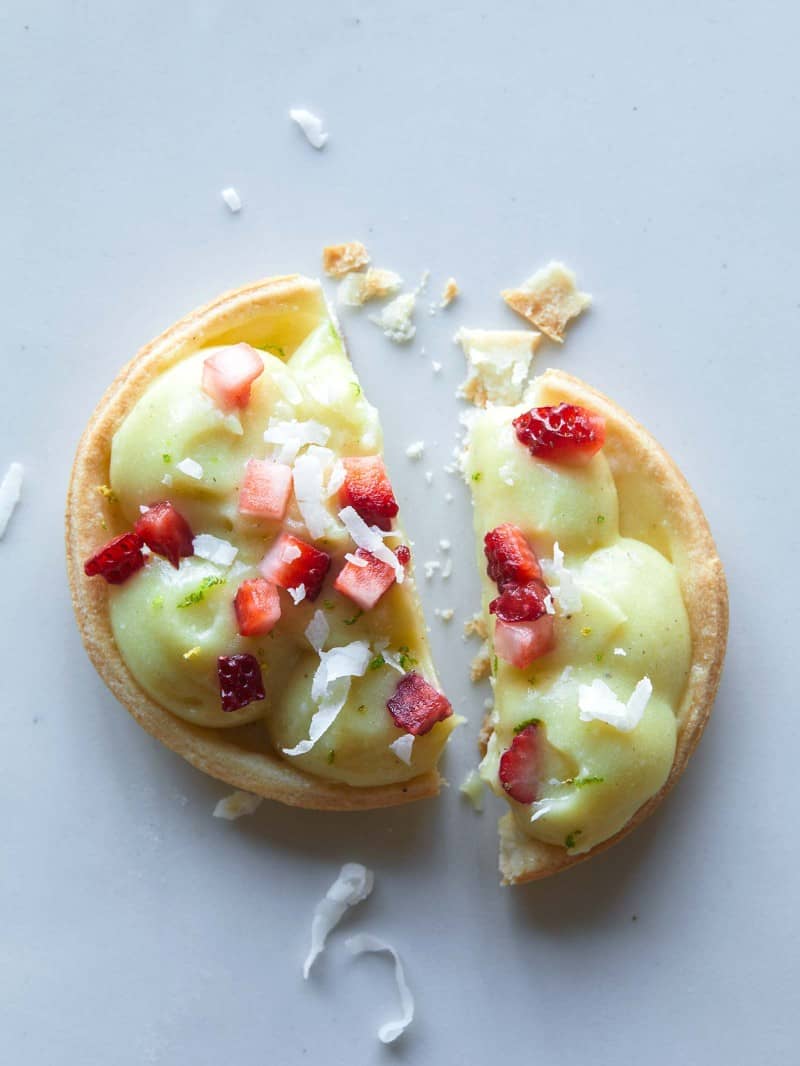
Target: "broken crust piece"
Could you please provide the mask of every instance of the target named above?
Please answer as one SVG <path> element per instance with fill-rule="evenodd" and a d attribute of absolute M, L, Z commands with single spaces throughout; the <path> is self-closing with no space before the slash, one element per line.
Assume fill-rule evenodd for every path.
<path fill-rule="evenodd" d="M 323 268 L 328 275 L 335 278 L 340 278 L 354 271 L 358 271 L 369 265 L 370 257 L 365 245 L 358 241 L 352 241 L 338 245 L 326 246 L 323 250 Z"/>
<path fill-rule="evenodd" d="M 557 343 L 563 343 L 566 327 L 569 321 L 591 305 L 591 295 L 577 291 L 575 274 L 560 262 L 551 262 L 532 276 L 518 288 L 502 291 L 502 297 L 511 308 Z"/>
<path fill-rule="evenodd" d="M 504 884 L 516 884 L 551 876 L 601 852 L 628 834 L 655 810 L 684 771 L 710 716 L 722 669 L 728 631 L 728 600 L 725 576 L 707 521 L 697 500 L 677 466 L 660 445 L 629 414 L 605 396 L 574 377 L 550 369 L 536 380 L 539 403 L 580 405 L 604 417 L 607 429 L 603 452 L 616 486 L 623 523 L 628 522 L 626 537 L 643 539 L 674 567 L 688 625 L 688 669 L 674 709 L 676 736 L 674 754 L 663 784 L 635 810 L 621 828 L 585 851 L 543 841 L 524 832 L 514 813 L 508 812 L 500 821 L 500 869 Z M 484 757 L 493 748 L 495 730 L 508 730 L 508 714 L 514 710 L 512 666 L 501 663 L 495 689 L 495 711 L 485 720 L 480 745 Z M 540 685 L 548 670 L 548 656 L 538 660 L 536 673 Z M 526 717 L 545 709 L 546 703 L 529 702 L 525 707 Z M 531 515 L 518 514 L 515 519 L 533 528 Z M 585 727 L 602 731 L 611 728 L 594 721 Z M 605 656 L 603 670 L 618 669 Z M 486 493 L 498 487 L 480 482 Z M 558 629 L 553 655 L 558 655 Z M 566 624 L 556 615 L 556 626 Z M 573 670 L 586 669 L 578 663 Z"/>
<path fill-rule="evenodd" d="M 442 294 L 440 305 L 443 309 L 449 306 L 458 296 L 460 292 L 458 285 L 455 279 L 451 277 L 446 282 Z"/>
<path fill-rule="evenodd" d="M 491 662 L 488 643 L 484 642 L 481 649 L 473 659 L 470 665 L 470 678 L 473 683 L 477 683 L 487 678 L 491 675 Z"/>
<path fill-rule="evenodd" d="M 337 301 L 345 306 L 358 307 L 372 300 L 384 298 L 397 292 L 402 285 L 402 278 L 394 272 L 380 268 L 371 268 L 365 272 L 353 273 L 344 278 L 339 287 Z"/>
<path fill-rule="evenodd" d="M 496 403 L 512 405 L 520 401 L 529 375 L 532 358 L 542 339 L 541 334 L 527 330 L 489 330 L 462 328 L 455 335 L 454 340 L 461 345 L 468 364 L 469 375 L 458 389 L 459 396 L 480 407 Z"/>
<path fill-rule="evenodd" d="M 466 620 L 463 625 L 463 632 L 465 638 L 477 636 L 484 640 L 488 637 L 488 629 L 485 618 L 477 611 L 473 616 Z"/>
<path fill-rule="evenodd" d="M 95 409 L 78 447 L 69 486 L 66 513 L 67 566 L 76 618 L 90 659 L 113 694 L 145 730 L 200 770 L 247 793 L 310 809 L 359 810 L 397 805 L 435 796 L 442 782 L 435 765 L 422 765 L 418 760 L 455 722 L 455 715 L 440 723 L 414 743 L 414 768 L 409 774 L 382 740 L 366 770 L 385 760 L 393 776 L 387 783 L 346 784 L 341 778 L 348 755 L 344 741 L 335 763 L 325 763 L 325 741 L 333 742 L 333 732 L 319 741 L 325 773 L 310 772 L 307 765 L 315 750 L 293 762 L 279 754 L 273 741 L 284 717 L 299 706 L 292 697 L 282 700 L 281 672 L 293 655 L 306 654 L 311 668 L 320 666 L 300 613 L 314 608 L 284 600 L 283 615 L 298 630 L 295 636 L 277 627 L 259 646 L 281 647 L 281 656 L 272 655 L 269 674 L 270 702 L 227 713 L 217 710 L 217 728 L 187 717 L 195 708 L 170 710 L 143 687 L 118 649 L 111 609 L 117 592 L 137 597 L 135 581 L 172 580 L 170 564 L 153 557 L 117 591 L 99 577 L 86 578 L 83 562 L 97 550 L 96 485 L 115 482 L 110 477 L 112 440 L 152 385 L 184 366 L 197 365 L 197 394 L 204 351 L 236 342 L 293 350 L 305 342 L 322 345 L 335 365 L 352 374 L 341 340 L 334 327 L 319 283 L 294 275 L 259 281 L 226 294 L 181 319 L 144 348 L 121 371 Z M 436 682 L 412 572 L 407 572 L 403 585 L 394 584 L 376 609 L 382 621 L 370 621 L 370 611 L 351 627 L 346 601 L 327 614 L 333 646 L 343 645 L 360 635 L 370 640 L 373 626 L 393 647 L 412 643 L 417 672 Z M 277 355 L 263 355 L 264 372 L 240 418 L 261 424 L 262 404 L 270 404 L 277 390 L 260 386 L 260 381 L 287 380 Z M 139 613 L 146 625 L 171 624 L 192 625 L 190 610 L 172 612 L 168 587 L 163 608 Z M 226 581 L 211 590 L 199 610 L 214 610 L 214 596 L 222 610 L 232 610 L 237 579 L 230 570 Z M 104 536 L 119 534 L 138 512 L 122 490 Z M 203 656 L 186 661 L 176 652 L 175 661 L 178 680 L 184 670 L 198 671 L 200 699 L 214 680 L 203 674 Z M 388 666 L 355 679 L 353 685 L 396 684 L 397 673 Z M 161 446 L 158 438 L 142 440 L 142 471 L 152 462 L 160 475 Z M 205 506 L 190 486 L 176 504 L 190 508 Z M 174 580 L 192 565 L 209 567 L 202 559 L 182 558 Z M 336 567 L 350 541 L 337 533 Z M 245 439 L 232 434 L 222 447 L 235 449 Z M 214 670 L 216 649 L 206 649 L 206 660 Z M 247 724 L 249 708 L 255 708 L 261 719 Z M 168 639 L 153 649 L 155 655 L 170 647 Z M 374 692 L 375 709 L 384 710 L 377 688 Z M 391 735 L 399 735 L 386 709 Z M 339 602 L 330 584 L 324 594 Z M 348 727 L 342 717 L 329 728 Z M 208 624 L 209 635 L 219 631 L 219 624 Z"/>

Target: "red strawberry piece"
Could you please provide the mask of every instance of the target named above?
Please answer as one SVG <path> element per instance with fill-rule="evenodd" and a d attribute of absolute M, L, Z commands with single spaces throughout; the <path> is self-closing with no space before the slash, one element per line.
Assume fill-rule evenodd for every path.
<path fill-rule="evenodd" d="M 375 557 L 372 553 L 360 548 L 354 553 L 356 558 L 364 560 L 364 566 L 348 560 L 334 582 L 334 588 L 350 599 L 362 610 L 370 610 L 396 580 L 396 574 L 391 566 Z"/>
<path fill-rule="evenodd" d="M 239 495 L 239 511 L 244 514 L 279 520 L 284 517 L 292 487 L 292 471 L 288 465 L 265 460 L 249 459 L 246 465 L 245 472 Z"/>
<path fill-rule="evenodd" d="M 193 555 L 193 533 L 187 521 L 173 506 L 169 501 L 162 501 L 150 506 L 146 512 L 142 513 L 135 526 L 135 531 L 153 552 L 163 556 L 177 569 L 180 558 Z"/>
<path fill-rule="evenodd" d="M 233 602 L 237 620 L 238 632 L 243 636 L 258 636 L 267 634 L 272 630 L 280 618 L 281 612 L 280 602 L 277 588 L 263 577 L 244 581 L 239 587 Z"/>
<path fill-rule="evenodd" d="M 452 706 L 446 698 L 415 672 L 406 673 L 400 680 L 393 695 L 387 702 L 387 707 L 397 727 L 416 736 L 427 734 L 436 724 L 452 715 Z"/>
<path fill-rule="evenodd" d="M 506 622 L 499 618 L 496 622 L 493 642 L 495 653 L 505 661 L 518 668 L 523 669 L 552 649 L 554 641 L 554 624 L 552 615 L 544 614 L 537 619 L 530 621 Z"/>
<path fill-rule="evenodd" d="M 486 534 L 484 540 L 485 552 L 488 563 L 487 571 L 490 578 L 495 581 L 501 591 L 508 585 L 526 585 L 533 581 L 541 578 L 541 570 L 536 556 L 519 527 L 510 523 L 505 523 Z"/>
<path fill-rule="evenodd" d="M 410 563 L 411 557 L 410 549 L 405 545 L 401 545 L 395 550 L 395 554 L 399 562 L 405 567 Z"/>
<path fill-rule="evenodd" d="M 218 656 L 217 667 L 222 710 L 227 712 L 237 710 L 251 703 L 265 698 L 261 669 L 257 659 L 248 652 L 229 656 Z"/>
<path fill-rule="evenodd" d="M 260 354 L 245 342 L 235 345 L 221 348 L 203 362 L 202 388 L 221 409 L 227 412 L 246 407 L 249 402 L 252 383 L 263 373 L 264 367 Z"/>
<path fill-rule="evenodd" d="M 505 622 L 534 621 L 547 613 L 546 598 L 549 594 L 548 586 L 542 581 L 535 580 L 524 586 L 512 585 L 506 586 L 501 594 L 490 602 L 489 611 Z"/>
<path fill-rule="evenodd" d="M 331 558 L 329 554 L 287 533 L 282 533 L 277 539 L 261 561 L 260 568 L 262 574 L 267 580 L 284 589 L 295 588 L 302 584 L 305 588 L 306 598 L 310 601 L 315 600 L 321 590 L 324 579 L 331 565 Z"/>
<path fill-rule="evenodd" d="M 374 525 L 383 530 L 391 529 L 392 520 L 397 514 L 399 509 L 382 459 L 379 455 L 347 458 L 342 460 L 345 472 L 345 479 L 339 491 L 339 496 L 342 506 L 352 506 L 367 524 Z"/>
<path fill-rule="evenodd" d="M 512 420 L 518 440 L 537 458 L 569 465 L 584 465 L 601 449 L 605 441 L 605 419 L 600 415 L 580 406 L 562 403 L 556 406 L 545 406 L 532 409 Z"/>
<path fill-rule="evenodd" d="M 503 788 L 511 798 L 522 804 L 532 804 L 537 798 L 541 770 L 542 740 L 539 724 L 531 723 L 516 734 L 510 747 L 502 754 L 499 764 L 499 778 Z"/>
<path fill-rule="evenodd" d="M 137 532 L 127 532 L 114 538 L 105 545 L 84 564 L 84 571 L 87 576 L 103 576 L 108 583 L 118 585 L 124 582 L 144 565 L 145 560 L 142 551 L 143 541 Z"/>

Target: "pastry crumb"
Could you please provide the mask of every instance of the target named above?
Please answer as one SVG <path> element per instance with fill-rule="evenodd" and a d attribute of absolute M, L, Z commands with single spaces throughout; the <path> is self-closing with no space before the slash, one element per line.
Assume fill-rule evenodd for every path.
<path fill-rule="evenodd" d="M 530 372 L 532 358 L 542 339 L 541 333 L 524 330 L 490 330 L 462 328 L 455 334 L 454 340 L 461 346 L 468 364 L 468 376 L 458 389 L 457 395 L 478 407 L 484 407 L 492 403 L 511 405 L 519 403 Z"/>
<path fill-rule="evenodd" d="M 577 289 L 575 274 L 562 263 L 553 261 L 537 272 L 515 289 L 503 290 L 501 295 L 507 304 L 536 328 L 558 343 L 563 343 L 567 324 L 591 305 L 591 296 Z"/>
<path fill-rule="evenodd" d="M 460 290 L 456 281 L 453 277 L 449 277 L 445 284 L 439 306 L 443 309 L 448 307 L 460 294 Z"/>
<path fill-rule="evenodd" d="M 484 643 L 481 649 L 473 659 L 470 666 L 470 678 L 473 683 L 477 683 L 491 676 L 491 661 L 489 653 L 488 644 Z"/>
<path fill-rule="evenodd" d="M 414 293 L 402 293 L 384 307 L 380 313 L 370 316 L 370 320 L 381 328 L 386 338 L 396 343 L 405 343 L 413 339 L 416 333 L 416 327 L 413 321 L 413 316 L 416 304 L 416 299 Z"/>
<path fill-rule="evenodd" d="M 476 636 L 483 640 L 487 638 L 488 634 L 488 630 L 486 622 L 482 615 L 477 611 L 473 616 L 465 621 L 463 628 L 465 638 Z"/>
<path fill-rule="evenodd" d="M 444 622 L 448 623 L 451 622 L 454 616 L 454 608 L 443 608 L 445 609 L 435 608 L 434 611 L 434 615 L 439 618 Z"/>
<path fill-rule="evenodd" d="M 406 449 L 406 456 L 413 460 L 418 460 L 422 458 L 425 448 L 425 441 L 419 440 L 409 445 Z"/>
<path fill-rule="evenodd" d="M 115 492 L 107 484 L 104 484 L 95 486 L 98 493 L 109 501 L 109 503 L 114 503 L 118 502 L 118 498 Z"/>
<path fill-rule="evenodd" d="M 364 272 L 359 271 L 351 273 L 344 277 L 340 284 L 337 295 L 337 299 L 340 304 L 350 307 L 359 307 L 372 300 L 381 299 L 394 294 L 399 290 L 403 282 L 401 277 L 392 271 L 381 268 L 371 268 Z"/>
<path fill-rule="evenodd" d="M 328 276 L 335 278 L 340 278 L 354 271 L 359 271 L 370 264 L 370 256 L 364 244 L 359 241 L 351 241 L 340 244 L 324 247 L 322 257 L 323 269 Z"/>
<path fill-rule="evenodd" d="M 263 802 L 261 797 L 242 791 L 235 791 L 218 802 L 213 811 L 213 817 L 231 821 L 254 813 Z"/>

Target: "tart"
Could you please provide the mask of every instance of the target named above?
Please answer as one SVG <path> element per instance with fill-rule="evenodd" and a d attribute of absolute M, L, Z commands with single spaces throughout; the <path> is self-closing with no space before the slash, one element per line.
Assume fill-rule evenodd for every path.
<path fill-rule="evenodd" d="M 728 609 L 725 577 L 709 528 L 698 502 L 672 459 L 630 415 L 590 386 L 560 371 L 549 370 L 531 382 L 521 404 L 488 406 L 470 413 L 464 472 L 472 493 L 495 704 L 483 728 L 481 776 L 511 807 L 500 821 L 500 869 L 505 883 L 514 884 L 555 874 L 601 851 L 626 835 L 652 812 L 681 775 L 709 717 L 719 680 L 727 637 Z"/>
<path fill-rule="evenodd" d="M 439 688 L 428 644 L 407 541 L 398 521 L 398 506 L 384 465 L 379 417 L 365 397 L 318 283 L 299 276 L 272 278 L 235 290 L 185 317 L 138 353 L 113 382 L 94 413 L 77 449 L 68 496 L 66 530 L 68 569 L 76 618 L 90 658 L 113 693 L 145 729 L 200 770 L 249 792 L 297 806 L 346 810 L 389 806 L 435 795 L 441 785 L 436 765 L 456 718 Z"/>

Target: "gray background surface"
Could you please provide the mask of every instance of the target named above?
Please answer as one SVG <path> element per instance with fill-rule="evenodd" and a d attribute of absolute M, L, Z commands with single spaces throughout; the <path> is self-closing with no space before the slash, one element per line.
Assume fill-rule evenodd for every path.
<path fill-rule="evenodd" d="M 0 467 L 17 458 L 28 468 L 24 500 L 0 549 L 3 598 L 0 820 L 0 1028 L 4 1061 L 40 1066 L 75 1064 L 452 1063 L 796 1063 L 798 1002 L 796 376 L 799 337 L 797 7 L 788 2 L 472 3 L 20 3 L 0 7 L 2 395 Z M 419 341 L 407 351 L 391 346 L 363 316 L 344 319 L 361 380 L 383 414 L 389 465 L 421 558 L 434 558 L 440 536 L 455 541 L 453 580 L 421 583 L 443 679 L 457 709 L 471 719 L 451 743 L 445 769 L 455 787 L 473 761 L 484 693 L 469 686 L 460 623 L 478 602 L 467 493 L 443 473 L 456 428 L 461 357 L 451 338 L 457 325 L 514 325 L 497 292 L 554 256 L 570 262 L 597 302 L 560 351 L 550 347 L 540 357 L 595 382 L 641 418 L 678 460 L 705 505 L 730 577 L 732 617 L 729 656 L 715 715 L 686 776 L 663 810 L 621 846 L 553 882 L 501 891 L 495 876 L 495 802 L 479 817 L 450 789 L 436 802 L 358 816 L 308 813 L 265 803 L 255 817 L 230 824 L 210 817 L 225 787 L 203 777 L 145 735 L 108 695 L 82 652 L 65 587 L 61 512 L 75 442 L 103 388 L 138 347 L 182 314 L 227 288 L 271 272 L 317 272 L 323 243 L 362 237 L 378 261 L 413 281 L 429 266 L 435 292 L 452 272 L 465 296 L 445 315 L 419 314 Z M 374 1030 L 397 1010 L 391 968 L 384 958 L 350 961 L 338 936 L 306 987 L 299 976 L 312 907 L 346 859 L 376 868 L 375 896 L 347 924 L 388 937 L 401 949 L 418 1003 L 418 1021 L 393 1050 L 379 1046 Z M 316 154 L 286 116 L 299 103 L 324 114 L 332 140 Z M 228 183 L 240 189 L 245 209 L 232 217 L 218 196 Z M 426 439 L 430 458 L 412 465 L 403 451 L 416 438 Z M 436 605 L 458 611 L 449 630 L 432 616 Z"/>

